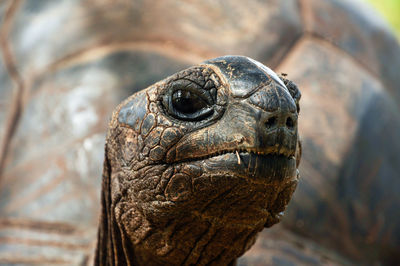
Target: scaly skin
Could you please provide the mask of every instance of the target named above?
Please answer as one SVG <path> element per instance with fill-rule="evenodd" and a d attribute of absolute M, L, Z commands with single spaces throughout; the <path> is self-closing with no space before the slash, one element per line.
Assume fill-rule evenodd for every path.
<path fill-rule="evenodd" d="M 300 155 L 297 127 L 300 93 L 295 85 L 284 78 L 279 78 L 269 69 L 257 62 L 245 57 L 228 56 L 207 61 L 200 65 L 184 70 L 133 95 L 119 105 L 113 115 L 107 138 L 103 178 L 101 221 L 95 265 L 223 265 L 234 264 L 235 260 L 251 247 L 259 231 L 278 222 L 297 184 Z"/>

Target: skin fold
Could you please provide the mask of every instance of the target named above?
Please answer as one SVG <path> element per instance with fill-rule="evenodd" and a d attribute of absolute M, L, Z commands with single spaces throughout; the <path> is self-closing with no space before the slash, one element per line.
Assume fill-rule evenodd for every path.
<path fill-rule="evenodd" d="M 102 212 L 99 229 L 95 265 L 230 265 L 254 244 L 258 232 L 278 222 L 296 187 L 299 176 L 297 168 L 300 161 L 301 151 L 297 127 L 300 93 L 296 85 L 283 77 L 278 77 L 272 70 L 249 58 L 241 56 L 226 56 L 213 59 L 175 74 L 129 97 L 116 108 L 111 120 L 106 143 L 102 190 Z"/>

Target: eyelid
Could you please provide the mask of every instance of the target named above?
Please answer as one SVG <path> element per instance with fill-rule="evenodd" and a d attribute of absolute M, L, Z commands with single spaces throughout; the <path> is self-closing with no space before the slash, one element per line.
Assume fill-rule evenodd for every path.
<path fill-rule="evenodd" d="M 178 111 L 175 112 L 180 115 L 180 119 L 184 119 L 188 121 L 194 121 L 203 119 L 206 117 L 207 117 L 213 113 L 213 109 L 210 107 L 206 107 L 192 114 L 185 114 Z"/>
<path fill-rule="evenodd" d="M 180 90 L 184 91 L 188 91 L 194 94 L 199 97 L 203 100 L 208 104 L 210 105 L 214 104 L 214 101 L 209 92 L 209 91 L 201 87 L 197 84 L 196 83 L 186 79 L 182 79 L 184 80 L 179 80 L 173 83 L 171 87 L 171 95 L 173 95 L 176 91 Z"/>

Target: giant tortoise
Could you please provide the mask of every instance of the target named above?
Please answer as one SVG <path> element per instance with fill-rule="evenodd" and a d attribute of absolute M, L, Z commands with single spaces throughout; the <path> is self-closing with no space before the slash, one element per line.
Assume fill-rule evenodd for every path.
<path fill-rule="evenodd" d="M 1 173 L 0 194 L 0 263 L 17 264 L 85 264 L 93 261 L 100 208 L 101 175 L 106 127 L 112 111 L 124 98 L 176 72 L 209 59 L 228 54 L 239 54 L 251 57 L 280 73 L 285 73 L 301 88 L 302 98 L 299 128 L 303 149 L 299 184 L 281 224 L 263 231 L 254 246 L 238 261 L 239 265 L 344 264 L 361 263 L 398 264 L 400 243 L 400 160 L 399 156 L 400 112 L 400 50 L 398 42 L 383 21 L 361 2 L 346 0 L 307 0 L 227 1 L 143 1 L 69 0 L 51 1 L 5 0 L 0 3 L 0 44 L 2 59 L 0 63 L 0 166 Z"/>
<path fill-rule="evenodd" d="M 106 140 L 102 188 L 102 206 L 95 261 L 96 265 L 236 265 L 236 259 L 252 246 L 258 233 L 265 227 L 270 227 L 279 221 L 297 185 L 299 176 L 298 170 L 301 154 L 297 125 L 301 93 L 295 84 L 284 77 L 280 78 L 271 70 L 255 60 L 242 56 L 222 56 L 183 70 L 133 95 L 121 103 L 113 114 Z"/>

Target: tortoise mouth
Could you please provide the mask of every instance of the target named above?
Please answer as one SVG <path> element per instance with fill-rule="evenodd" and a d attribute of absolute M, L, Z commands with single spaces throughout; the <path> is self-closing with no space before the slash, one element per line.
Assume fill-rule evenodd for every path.
<path fill-rule="evenodd" d="M 211 173 L 224 172 L 228 175 L 243 177 L 248 179 L 253 182 L 268 183 L 275 181 L 279 181 L 296 178 L 297 176 L 297 172 L 295 152 L 276 152 L 266 153 L 255 150 L 243 149 L 241 150 L 235 150 L 223 151 L 213 155 L 202 158 L 197 158 L 196 161 L 202 161 L 206 171 Z"/>
<path fill-rule="evenodd" d="M 205 160 L 227 154 L 234 154 L 237 159 L 239 165 L 241 162 L 240 156 L 244 156 L 249 155 L 252 157 L 262 157 L 275 158 L 273 157 L 284 159 L 284 158 L 289 159 L 295 159 L 295 155 L 296 151 L 292 149 L 287 148 L 278 146 L 273 146 L 264 149 L 256 148 L 238 148 L 222 150 L 202 156 L 198 156 L 177 161 L 174 163 L 180 163 L 185 162 Z"/>

